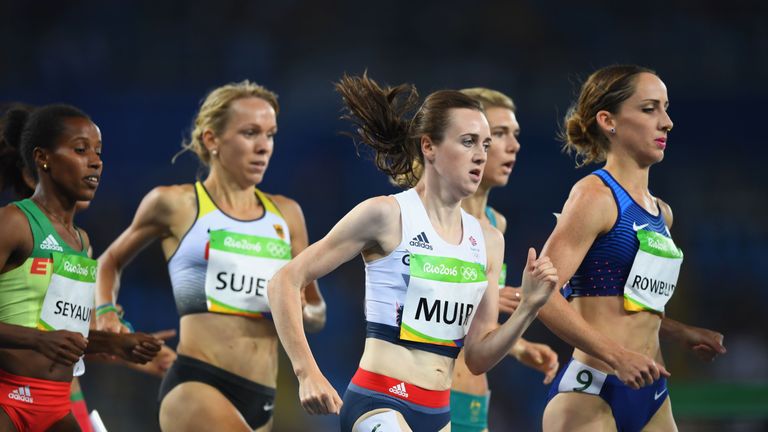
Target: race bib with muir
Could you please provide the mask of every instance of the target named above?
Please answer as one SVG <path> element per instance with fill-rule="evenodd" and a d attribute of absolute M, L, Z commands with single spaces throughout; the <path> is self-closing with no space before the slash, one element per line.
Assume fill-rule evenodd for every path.
<path fill-rule="evenodd" d="M 289 244 L 279 239 L 221 231 L 211 231 L 206 275 L 205 290 L 208 310 L 212 312 L 253 317 L 259 317 L 270 311 L 267 296 L 267 283 L 275 273 L 291 259 L 291 248 Z"/>
<path fill-rule="evenodd" d="M 461 347 L 475 311 L 487 286 L 486 272 L 482 265 L 453 258 L 426 255 L 410 254 L 410 277 L 401 319 L 400 339 L 445 346 Z"/>
<path fill-rule="evenodd" d="M 666 304 L 674 292 L 683 258 L 683 253 L 675 244 L 672 239 L 659 233 L 641 229 L 637 231 L 637 237 L 639 241 L 639 248 L 624 288 L 624 306 L 627 311 L 651 311 L 663 313 Z"/>
<path fill-rule="evenodd" d="M 97 265 L 97 261 L 80 255 L 71 255 L 55 252 L 52 253 L 53 271 L 43 303 L 37 325 L 38 329 L 45 331 L 66 330 L 81 333 L 84 337 L 88 336 L 91 316 L 94 305 L 94 296 Z M 85 371 L 85 366 L 81 356 L 73 370 L 73 376 L 81 376 Z"/>

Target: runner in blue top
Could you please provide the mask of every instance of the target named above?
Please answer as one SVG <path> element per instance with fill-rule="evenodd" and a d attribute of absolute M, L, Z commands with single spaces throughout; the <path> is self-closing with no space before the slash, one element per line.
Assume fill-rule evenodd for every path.
<path fill-rule="evenodd" d="M 666 86 L 652 70 L 636 66 L 610 66 L 594 72 L 583 85 L 578 100 L 565 119 L 565 149 L 576 152 L 582 164 L 605 161 L 605 166 L 579 181 L 573 188 L 544 250 L 558 267 L 560 281 L 570 281 L 562 290 L 571 302 L 570 307 L 563 296 L 553 296 L 538 316 L 553 331 L 576 348 L 570 363 L 560 371 L 552 386 L 543 421 L 544 431 L 575 431 L 618 430 L 623 432 L 676 430 L 666 385 L 667 371 L 660 351 L 659 334 L 667 334 L 707 359 L 724 352 L 721 334 L 704 329 L 686 326 L 664 317 L 665 305 L 675 291 L 683 254 L 671 237 L 672 213 L 668 205 L 649 192 L 649 168 L 663 159 L 672 122 L 667 112 L 669 102 Z"/>

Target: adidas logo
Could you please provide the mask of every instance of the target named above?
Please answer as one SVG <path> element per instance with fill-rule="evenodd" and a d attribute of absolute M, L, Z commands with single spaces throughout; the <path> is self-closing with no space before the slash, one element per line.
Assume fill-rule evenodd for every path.
<path fill-rule="evenodd" d="M 409 243 L 411 246 L 420 247 L 429 250 L 433 250 L 432 244 L 430 245 L 426 235 L 423 231 L 419 235 L 415 236 Z"/>
<path fill-rule="evenodd" d="M 408 395 L 404 382 L 402 382 L 388 389 L 390 390 L 388 391 L 396 395 L 406 398 L 408 398 Z"/>
<path fill-rule="evenodd" d="M 23 386 L 16 389 L 9 393 L 8 396 L 9 398 L 28 403 L 32 403 L 34 402 L 31 394 L 29 386 Z"/>
<path fill-rule="evenodd" d="M 40 245 L 40 249 L 48 250 L 52 250 L 56 251 L 63 252 L 63 248 L 62 248 L 50 233 L 43 241 Z"/>

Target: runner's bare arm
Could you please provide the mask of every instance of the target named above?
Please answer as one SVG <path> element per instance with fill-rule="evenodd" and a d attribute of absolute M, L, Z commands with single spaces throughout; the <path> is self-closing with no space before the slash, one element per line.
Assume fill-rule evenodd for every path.
<path fill-rule="evenodd" d="M 541 252 L 550 257 L 557 267 L 561 283 L 565 283 L 572 277 L 594 241 L 598 236 L 609 231 L 617 219 L 617 210 L 612 194 L 596 176 L 588 176 L 577 183 L 573 188 L 554 229 Z M 636 389 L 659 378 L 659 373 L 668 374 L 662 366 L 657 366 L 651 358 L 625 349 L 595 329 L 576 312 L 561 295 L 553 295 L 539 313 L 540 320 L 565 342 L 607 363 L 624 383 Z"/>
<path fill-rule="evenodd" d="M 537 311 L 545 302 L 557 285 L 556 270 L 546 257 L 536 258 L 534 250 L 530 248 L 523 279 L 523 289 L 526 294 L 517 310 L 502 325 L 497 327 L 498 311 L 498 279 L 504 252 L 504 241 L 500 231 L 484 226 L 484 234 L 488 247 L 488 267 L 487 271 L 488 285 L 465 339 L 465 359 L 468 369 L 475 374 L 480 374 L 488 371 L 510 351 L 536 316 Z"/>
<path fill-rule="evenodd" d="M 705 361 L 713 361 L 718 355 L 725 354 L 727 351 L 723 344 L 724 335 L 719 332 L 685 324 L 664 316 L 660 328 L 660 334 L 663 338 L 674 341 L 684 347 L 693 351 L 696 356 Z M 671 230 L 673 222 L 673 215 L 671 207 L 665 202 L 657 198 L 658 203 L 668 228 Z"/>
<path fill-rule="evenodd" d="M 393 197 L 376 197 L 361 203 L 344 216 L 324 238 L 305 249 L 274 276 L 268 286 L 268 295 L 276 329 L 300 384 L 300 399 L 303 407 L 311 414 L 321 414 L 338 413 L 341 406 L 341 399 L 322 374 L 313 357 L 302 326 L 301 300 L 300 292 L 309 282 L 327 274 L 362 251 L 379 247 L 387 240 L 395 245 L 394 238 L 400 239 L 400 209 Z"/>
<path fill-rule="evenodd" d="M 297 202 L 293 200 L 280 195 L 270 196 L 283 214 L 289 226 L 289 231 L 291 234 L 291 255 L 295 257 L 308 247 L 308 235 L 304 216 L 301 208 Z M 326 320 L 326 305 L 319 288 L 317 280 L 312 280 L 302 290 L 303 321 L 305 330 L 309 333 L 319 332 L 324 327 Z"/>
<path fill-rule="evenodd" d="M 138 208 L 131 224 L 108 248 L 99 258 L 96 288 L 96 304 L 116 303 L 119 287 L 119 281 L 121 272 L 139 252 L 154 241 L 172 235 L 171 226 L 178 211 L 184 204 L 187 197 L 191 190 L 186 184 L 181 186 L 170 186 L 156 187 L 145 196 Z M 97 329 L 115 332 L 128 332 L 127 328 L 121 324 L 116 313 L 106 313 L 97 317 Z"/>
<path fill-rule="evenodd" d="M 83 353 L 87 345 L 87 340 L 79 333 L 63 330 L 47 332 L 28 327 L 4 323 L 0 323 L 0 348 L 14 348 L 29 349 L 37 351 L 54 361 L 67 366 L 72 366 Z M 22 211 L 12 204 L 0 209 L 0 268 L 4 273 L 22 265 L 32 252 L 33 248 L 33 241 L 28 222 Z"/>

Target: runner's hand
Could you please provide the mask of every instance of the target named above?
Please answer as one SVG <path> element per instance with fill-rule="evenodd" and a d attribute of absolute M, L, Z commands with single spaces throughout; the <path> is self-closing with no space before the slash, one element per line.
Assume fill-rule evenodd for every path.
<path fill-rule="evenodd" d="M 727 351 L 723 344 L 724 336 L 718 332 L 703 328 L 686 325 L 680 341 L 683 345 L 694 352 L 701 360 L 709 362 L 714 360 L 718 355 L 725 354 Z"/>
<path fill-rule="evenodd" d="M 559 366 L 557 354 L 546 344 L 536 343 L 530 342 L 521 338 L 512 350 L 512 354 L 521 364 L 544 373 L 544 379 L 543 384 L 549 384 L 553 380 L 557 373 Z"/>
<path fill-rule="evenodd" d="M 520 303 L 521 299 L 521 288 L 517 287 L 506 286 L 499 290 L 499 310 L 504 313 L 511 314 L 516 310 Z"/>
<path fill-rule="evenodd" d="M 558 281 L 557 270 L 548 257 L 544 256 L 537 258 L 535 249 L 529 248 L 527 261 L 525 269 L 523 273 L 521 292 L 521 302 L 525 302 L 530 304 L 538 310 L 546 303 L 552 293 L 558 285 Z"/>
<path fill-rule="evenodd" d="M 343 402 L 336 391 L 319 371 L 317 371 L 299 379 L 299 395 L 301 404 L 307 413 L 314 415 L 339 414 Z"/>
<path fill-rule="evenodd" d="M 150 361 L 143 365 L 136 366 L 136 369 L 148 374 L 163 378 L 177 357 L 177 353 L 164 343 L 157 355 Z M 152 333 L 151 335 L 158 339 L 165 341 L 176 336 L 176 329 L 169 329 Z"/>
<path fill-rule="evenodd" d="M 35 345 L 35 350 L 52 360 L 66 366 L 73 366 L 84 353 L 88 343 L 87 339 L 79 333 L 65 330 L 58 330 L 54 331 L 39 331 Z"/>
<path fill-rule="evenodd" d="M 130 333 L 130 329 L 121 323 L 117 312 L 109 312 L 96 317 L 96 329 L 99 330 L 114 333 Z"/>
<path fill-rule="evenodd" d="M 149 362 L 157 355 L 163 345 L 163 341 L 149 334 L 137 332 L 136 333 L 119 334 L 114 336 L 114 350 L 112 354 L 126 361 L 142 364 Z"/>
<path fill-rule="evenodd" d="M 634 389 L 638 389 L 645 386 L 650 385 L 662 376 L 669 377 L 671 374 L 667 371 L 663 365 L 658 364 L 652 359 L 644 355 L 621 348 L 623 349 L 617 357 L 615 371 L 616 376 L 626 385 Z"/>

